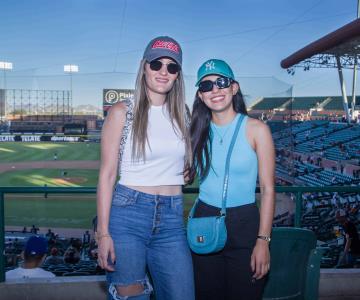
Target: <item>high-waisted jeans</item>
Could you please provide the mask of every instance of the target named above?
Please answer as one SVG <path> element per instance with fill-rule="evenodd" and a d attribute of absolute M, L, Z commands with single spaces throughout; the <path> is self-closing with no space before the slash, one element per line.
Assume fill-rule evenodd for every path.
<path fill-rule="evenodd" d="M 140 192 L 119 184 L 114 191 L 110 215 L 109 230 L 114 242 L 116 258 L 115 272 L 106 272 L 109 285 L 109 292 L 113 299 L 129 299 L 144 300 L 150 299 L 152 287 L 146 275 L 148 270 L 152 279 L 157 300 L 194 300 L 194 287 L 193 270 L 191 256 L 186 237 L 183 218 L 183 195 L 171 196 L 154 195 Z M 115 289 L 115 285 L 124 286 L 132 285 L 138 283 L 144 284 L 144 290 L 141 295 L 126 297 L 118 295 Z"/>

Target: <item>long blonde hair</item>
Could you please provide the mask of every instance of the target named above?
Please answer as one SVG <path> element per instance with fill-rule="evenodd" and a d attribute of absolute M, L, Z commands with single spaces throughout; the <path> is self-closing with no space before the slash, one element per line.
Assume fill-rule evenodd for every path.
<path fill-rule="evenodd" d="M 147 93 L 145 77 L 145 68 L 146 60 L 144 58 L 140 64 L 135 85 L 134 102 L 134 117 L 132 125 L 132 160 L 145 160 L 145 147 L 148 140 L 147 132 L 148 120 L 148 114 L 151 103 Z M 187 121 L 187 112 L 185 102 L 185 91 L 183 75 L 181 69 L 171 89 L 168 93 L 165 100 L 165 105 L 173 127 L 175 131 L 185 142 L 186 147 L 185 164 L 187 167 L 191 165 L 191 146 L 189 130 L 189 125 Z"/>

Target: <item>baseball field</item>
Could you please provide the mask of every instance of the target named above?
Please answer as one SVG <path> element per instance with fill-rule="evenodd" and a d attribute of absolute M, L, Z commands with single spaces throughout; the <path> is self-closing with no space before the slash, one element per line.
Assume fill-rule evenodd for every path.
<path fill-rule="evenodd" d="M 100 143 L 47 143 L 43 142 L 39 143 L 3 142 L 0 146 L 0 187 L 32 187 L 36 186 L 43 187 L 96 187 L 98 176 L 100 149 Z M 19 227 L 35 225 L 39 227 L 50 228 L 91 228 L 91 223 L 96 213 L 96 201 L 95 194 L 5 194 L 5 225 Z M 195 196 L 191 195 L 185 195 L 185 210 L 188 211 Z"/>

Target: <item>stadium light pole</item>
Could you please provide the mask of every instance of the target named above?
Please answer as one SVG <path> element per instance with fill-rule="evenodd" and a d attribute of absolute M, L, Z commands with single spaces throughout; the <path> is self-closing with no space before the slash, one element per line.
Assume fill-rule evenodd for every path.
<path fill-rule="evenodd" d="M 64 72 L 69 74 L 70 76 L 70 86 L 71 106 L 71 117 L 73 114 L 73 106 L 72 108 L 73 102 L 73 97 L 72 78 L 72 74 L 75 73 L 79 72 L 79 66 L 77 65 L 73 65 L 69 64 L 71 65 L 64 65 Z M 69 104 L 69 100 L 68 103 L 68 113 L 70 113 Z"/>
<path fill-rule="evenodd" d="M 13 64 L 10 62 L 0 61 L 0 70 L 3 70 L 4 94 L 4 99 L 3 97 L 4 104 L 0 103 L 0 120 L 2 123 L 3 119 L 3 115 L 5 118 L 6 112 L 6 93 L 7 95 L 6 88 L 6 71 L 9 71 L 13 69 Z"/>

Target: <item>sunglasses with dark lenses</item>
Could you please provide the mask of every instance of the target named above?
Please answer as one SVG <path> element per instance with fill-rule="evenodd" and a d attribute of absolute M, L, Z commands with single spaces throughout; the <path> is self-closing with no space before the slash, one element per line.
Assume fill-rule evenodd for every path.
<path fill-rule="evenodd" d="M 212 91 L 212 90 L 215 84 L 217 88 L 221 89 L 228 88 L 231 84 L 233 81 L 232 79 L 225 77 L 220 77 L 215 80 L 216 81 L 207 80 L 200 82 L 199 85 L 198 90 L 201 92 L 207 92 Z"/>
<path fill-rule="evenodd" d="M 180 67 L 178 64 L 174 63 L 169 63 L 164 65 L 168 66 L 167 67 L 167 71 L 171 74 L 175 74 L 179 72 L 180 71 Z M 160 60 L 154 60 L 149 63 L 150 65 L 150 69 L 154 71 L 158 71 L 162 68 L 163 64 Z"/>

